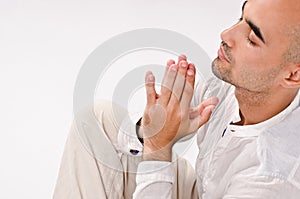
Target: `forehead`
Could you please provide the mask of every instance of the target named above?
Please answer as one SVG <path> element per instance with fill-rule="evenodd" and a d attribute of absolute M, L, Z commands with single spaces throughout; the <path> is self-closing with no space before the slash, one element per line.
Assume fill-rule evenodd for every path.
<path fill-rule="evenodd" d="M 299 10 L 294 8 L 300 5 L 300 1 L 296 0 L 249 0 L 244 6 L 243 14 L 245 18 L 253 22 L 257 26 L 259 27 L 266 40 L 266 43 L 272 43 L 276 41 L 282 41 L 288 40 L 287 35 L 287 30 L 299 21 Z M 293 1 L 295 1 L 297 5 L 293 4 Z"/>

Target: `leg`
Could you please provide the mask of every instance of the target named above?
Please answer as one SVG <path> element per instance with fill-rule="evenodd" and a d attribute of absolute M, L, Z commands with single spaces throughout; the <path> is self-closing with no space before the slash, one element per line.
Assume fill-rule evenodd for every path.
<path fill-rule="evenodd" d="M 123 198 L 124 183 L 123 170 L 120 158 L 114 148 L 116 141 L 118 131 L 118 127 L 126 111 L 120 108 L 114 109 L 117 117 L 113 117 L 112 110 L 112 104 L 109 102 L 102 101 L 95 104 L 95 113 L 92 106 L 86 109 L 79 114 L 75 116 L 65 147 L 60 169 L 54 194 L 54 198 L 60 199 L 74 199 L 79 198 L 83 199 L 98 198 Z"/>
<path fill-rule="evenodd" d="M 133 156 L 117 151 L 117 139 L 120 125 L 123 119 L 127 114 L 127 111 L 116 105 L 106 101 L 100 101 L 95 104 L 95 108 L 88 108 L 79 115 L 75 117 L 65 148 L 54 194 L 54 199 L 75 199 L 79 198 L 83 199 L 100 198 L 131 198 L 136 186 L 136 173 L 137 167 L 141 160 L 141 156 Z M 195 175 L 193 169 L 186 160 L 179 158 L 175 163 L 177 178 L 173 193 L 174 198 L 197 198 L 195 186 Z"/>

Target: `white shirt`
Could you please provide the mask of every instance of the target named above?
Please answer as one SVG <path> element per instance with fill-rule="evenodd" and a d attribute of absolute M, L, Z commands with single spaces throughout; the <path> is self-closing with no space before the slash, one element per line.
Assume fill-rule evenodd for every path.
<path fill-rule="evenodd" d="M 234 94 L 234 87 L 214 77 L 206 84 L 200 81 L 195 89 L 194 104 L 198 104 L 205 99 L 214 96 L 218 96 L 220 102 L 218 106 L 215 110 L 209 122 L 198 130 L 197 137 L 199 152 L 196 165 L 197 183 L 198 194 L 200 198 L 206 199 L 225 198 L 279 198 L 286 198 L 293 199 L 300 198 L 300 124 L 299 119 L 300 117 L 300 92 L 293 101 L 287 108 L 277 115 L 259 124 L 242 126 L 231 125 L 230 122 L 239 120 L 238 107 Z M 138 172 L 144 175 L 137 175 L 136 181 L 137 185 L 133 198 L 172 198 L 172 186 L 174 182 L 174 172 L 169 162 L 149 161 L 139 163 Z M 128 151 L 128 141 L 121 133 L 119 137 L 119 142 L 123 149 Z M 142 151 L 142 147 L 135 136 L 131 136 L 131 146 L 139 146 L 135 149 Z"/>

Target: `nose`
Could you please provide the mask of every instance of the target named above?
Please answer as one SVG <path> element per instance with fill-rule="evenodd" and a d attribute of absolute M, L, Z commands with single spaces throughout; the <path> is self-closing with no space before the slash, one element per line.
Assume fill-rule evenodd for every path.
<path fill-rule="evenodd" d="M 233 26 L 223 31 L 220 36 L 221 36 L 221 40 L 225 42 L 228 46 L 232 48 L 235 44 L 235 40 L 237 35 L 236 34 L 236 25 Z"/>

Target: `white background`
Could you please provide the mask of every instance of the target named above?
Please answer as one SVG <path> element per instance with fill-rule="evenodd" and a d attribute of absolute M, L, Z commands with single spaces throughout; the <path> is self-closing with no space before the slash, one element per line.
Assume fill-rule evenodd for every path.
<path fill-rule="evenodd" d="M 25 0 L 0 0 L 0 90 L 1 94 L 0 113 L 1 124 L 0 129 L 1 134 L 0 143 L 0 199 L 17 198 L 28 198 L 32 199 L 51 198 L 55 184 L 64 145 L 69 129 L 73 114 L 73 91 L 77 75 L 84 61 L 95 48 L 108 39 L 120 33 L 139 28 L 159 28 L 172 30 L 187 36 L 202 46 L 212 59 L 216 56 L 220 41 L 220 32 L 237 21 L 240 15 L 242 0 L 236 0 L 147 0 L 106 0 L 93 1 L 89 0 Z M 113 86 L 122 76 L 122 72 L 109 74 L 108 82 L 103 81 L 99 86 L 106 88 L 108 92 L 96 93 L 95 96 L 109 99 L 114 88 Z M 127 69 L 125 65 L 119 70 L 126 74 Z M 211 66 L 201 66 L 206 68 Z"/>

